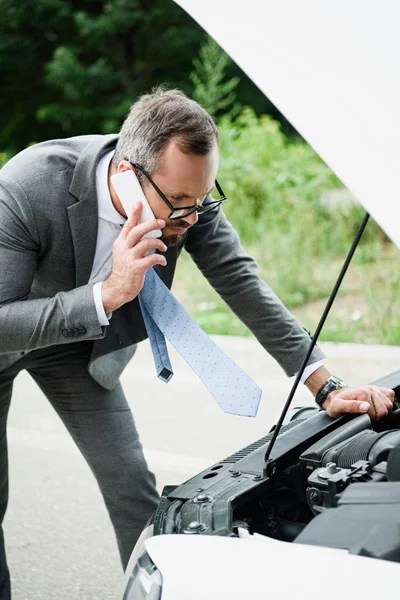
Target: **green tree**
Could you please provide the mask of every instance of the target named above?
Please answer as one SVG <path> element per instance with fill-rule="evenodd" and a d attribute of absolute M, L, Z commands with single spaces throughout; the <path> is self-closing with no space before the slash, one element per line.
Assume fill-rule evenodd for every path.
<path fill-rule="evenodd" d="M 0 0 L 0 78 L 2 89 L 0 96 L 0 151 L 16 152 L 30 143 L 52 138 L 98 132 L 117 131 L 131 103 L 142 93 L 161 83 L 176 87 L 191 95 L 193 86 L 188 74 L 193 70 L 192 58 L 196 56 L 204 39 L 204 31 L 172 0 L 22 0 Z M 212 49 L 206 44 L 204 50 L 204 60 L 199 56 L 199 83 L 196 87 L 197 98 L 219 117 L 224 111 L 232 108 L 232 95 L 237 92 L 240 103 L 254 107 L 257 113 L 268 112 L 271 106 L 264 96 L 219 48 Z M 240 76 L 238 88 L 228 86 Z M 219 84 L 217 77 L 223 70 L 226 74 Z"/>
<path fill-rule="evenodd" d="M 62 0 L 25 0 L 23 3 L 15 0 L 0 0 L 0 77 L 2 92 L 0 96 L 0 149 L 18 150 L 30 142 L 36 140 L 41 136 L 45 137 L 49 130 L 45 125 L 39 128 L 36 119 L 36 108 L 53 93 L 43 85 L 44 67 L 51 58 L 54 47 L 58 44 L 66 42 L 73 25 L 73 20 L 69 3 Z M 62 132 L 57 127 L 57 134 Z"/>
<path fill-rule="evenodd" d="M 191 66 L 192 57 L 197 51 L 203 37 L 201 30 L 172 0 L 26 0 L 0 0 L 0 76 L 3 91 L 0 101 L 0 148 L 19 150 L 31 142 L 57 136 L 64 136 L 95 132 L 103 133 L 117 130 L 130 105 L 139 94 L 162 82 L 179 87 L 190 94 L 191 88 L 188 76 Z"/>
<path fill-rule="evenodd" d="M 194 86 L 192 97 L 198 102 L 214 117 L 218 117 L 222 114 L 229 114 L 233 115 L 238 113 L 240 109 L 240 104 L 236 102 L 236 96 L 235 89 L 241 79 L 237 76 L 227 78 L 226 75 L 227 68 L 233 63 L 228 56 L 212 38 L 208 36 L 206 40 L 201 47 L 199 52 L 199 56 L 193 60 L 194 69 L 190 74 L 190 78 Z"/>

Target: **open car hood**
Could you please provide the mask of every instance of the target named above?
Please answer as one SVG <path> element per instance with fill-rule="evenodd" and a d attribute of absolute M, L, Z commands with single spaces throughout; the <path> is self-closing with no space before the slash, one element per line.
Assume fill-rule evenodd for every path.
<path fill-rule="evenodd" d="M 352 192 L 392 240 L 400 247 L 400 180 L 399 176 L 400 142 L 400 39 L 398 32 L 400 5 L 396 0 L 382 0 L 378 3 L 372 0 L 328 0 L 322 3 L 318 0 L 246 0 L 176 0 L 221 46 L 277 107 Z"/>

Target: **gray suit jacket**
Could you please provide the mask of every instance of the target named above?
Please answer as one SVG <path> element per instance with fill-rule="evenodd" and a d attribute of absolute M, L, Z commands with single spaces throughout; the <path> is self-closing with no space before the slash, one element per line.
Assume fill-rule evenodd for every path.
<path fill-rule="evenodd" d="M 100 136 L 93 135 L 45 142 L 26 149 L 8 162 L 0 172 L 0 371 L 20 358 L 21 353 L 49 346 L 86 340 L 95 340 L 88 369 L 92 376 L 107 389 L 112 389 L 135 350 L 136 344 L 147 336 L 137 299 L 125 305 L 113 314 L 109 327 L 100 327 L 89 281 L 95 252 L 98 222 L 96 187 L 96 166 L 100 156 L 114 147 L 117 139 L 116 135 Z M 185 235 L 180 247 L 170 248 L 166 253 L 167 267 L 159 269 L 159 274 L 167 286 L 171 286 L 178 257 L 183 245 L 211 284 L 290 376 L 299 369 L 310 340 L 309 336 L 276 297 L 272 291 L 257 275 L 257 265 L 244 251 L 234 230 L 220 210 L 200 216 L 198 223 Z M 309 361 L 317 360 L 324 355 L 317 348 Z"/>

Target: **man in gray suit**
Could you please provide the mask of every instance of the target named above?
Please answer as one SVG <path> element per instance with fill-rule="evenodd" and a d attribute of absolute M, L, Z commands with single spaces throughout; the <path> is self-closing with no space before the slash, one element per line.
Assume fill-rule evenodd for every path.
<path fill-rule="evenodd" d="M 309 335 L 289 313 L 265 283 L 258 278 L 256 264 L 242 249 L 237 235 L 216 203 L 211 204 L 218 166 L 218 131 L 207 112 L 179 92 L 158 90 L 134 103 L 119 135 L 92 135 L 45 142 L 28 148 L 9 161 L 0 175 L 0 520 L 6 511 L 8 482 L 7 466 L 6 424 L 14 377 L 23 369 L 28 371 L 57 411 L 96 476 L 115 530 L 123 566 L 127 563 L 137 537 L 158 503 L 154 477 L 147 468 L 134 422 L 119 381 L 120 374 L 135 352 L 136 344 L 147 337 L 137 297 L 143 285 L 145 273 L 152 265 L 169 288 L 172 283 L 176 262 L 183 246 L 215 289 L 289 375 L 297 373 L 310 342 Z M 393 392 L 368 386 L 358 389 L 338 386 L 324 396 L 323 406 L 332 417 L 343 412 L 366 412 L 379 419 L 391 409 Z M 139 225 L 140 203 L 127 216 L 109 178 L 112 174 L 129 169 L 134 170 L 157 219 Z M 315 395 L 331 376 L 322 364 L 322 353 L 316 347 L 305 375 L 305 383 Z M 8 571 L 2 534 L 0 538 L 0 598 L 10 598 Z M 144 233 L 162 228 L 162 238 L 143 239 Z"/>

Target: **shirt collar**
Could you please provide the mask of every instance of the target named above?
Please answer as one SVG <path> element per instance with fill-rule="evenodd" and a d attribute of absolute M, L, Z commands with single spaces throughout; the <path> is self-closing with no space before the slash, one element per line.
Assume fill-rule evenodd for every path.
<path fill-rule="evenodd" d="M 126 218 L 119 214 L 113 205 L 108 185 L 108 172 L 110 163 L 115 151 L 112 150 L 101 157 L 96 168 L 96 187 L 98 202 L 98 212 L 99 218 L 106 220 L 112 223 L 123 225 L 126 221 Z"/>

